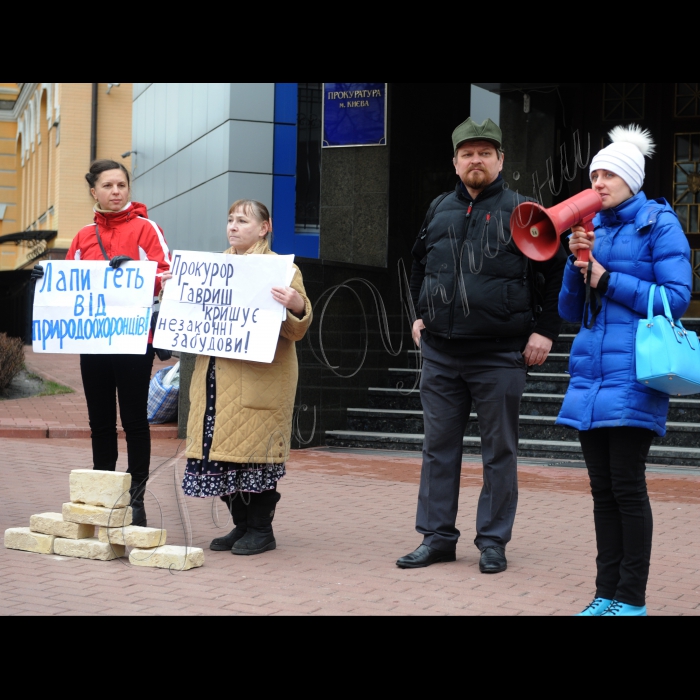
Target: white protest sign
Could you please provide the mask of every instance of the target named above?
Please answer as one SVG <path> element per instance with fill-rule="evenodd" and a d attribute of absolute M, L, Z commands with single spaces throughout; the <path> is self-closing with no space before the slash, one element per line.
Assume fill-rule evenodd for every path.
<path fill-rule="evenodd" d="M 159 313 L 154 342 L 155 347 L 177 351 L 271 364 L 275 355 L 281 324 L 286 315 L 284 307 L 272 298 L 271 287 L 283 287 L 292 277 L 294 256 L 256 255 L 241 256 L 176 250 L 173 254 L 172 279 L 167 282 Z"/>
<path fill-rule="evenodd" d="M 114 353 L 145 354 L 147 348 L 157 262 L 153 261 L 128 262 L 115 269 L 109 266 L 108 261 L 52 261 L 44 264 L 44 276 L 37 281 L 35 288 L 32 330 L 33 348 L 34 352 L 78 354 L 109 354 Z"/>

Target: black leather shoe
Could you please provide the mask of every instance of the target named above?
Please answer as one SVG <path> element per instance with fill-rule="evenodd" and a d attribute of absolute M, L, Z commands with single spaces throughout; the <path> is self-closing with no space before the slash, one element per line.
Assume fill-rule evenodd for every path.
<path fill-rule="evenodd" d="M 397 567 L 404 569 L 423 568 L 436 563 L 457 561 L 455 551 L 444 551 L 428 547 L 427 545 L 420 545 L 415 551 L 399 559 L 396 563 Z"/>
<path fill-rule="evenodd" d="M 481 573 L 491 574 L 503 572 L 507 569 L 507 561 L 505 555 L 505 551 L 504 547 L 492 546 L 486 548 L 482 551 L 479 566 Z"/>

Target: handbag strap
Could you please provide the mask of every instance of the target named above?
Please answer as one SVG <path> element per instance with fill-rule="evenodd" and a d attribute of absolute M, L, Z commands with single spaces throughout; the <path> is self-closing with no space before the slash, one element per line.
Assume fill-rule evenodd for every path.
<path fill-rule="evenodd" d="M 674 320 L 672 316 L 665 289 L 662 285 L 659 288 L 664 308 L 665 316 L 671 321 L 672 325 L 675 325 Z"/>
<path fill-rule="evenodd" d="M 103 255 L 105 260 L 109 261 L 110 259 L 107 254 L 103 244 L 100 236 L 98 224 L 96 222 L 95 227 L 95 231 L 98 242 Z"/>
<path fill-rule="evenodd" d="M 684 338 L 692 350 L 696 349 L 693 345 L 690 337 L 684 327 L 680 319 L 674 320 L 670 308 L 665 289 L 663 286 L 658 286 L 664 308 L 664 315 L 673 329 L 679 329 L 681 333 L 674 332 L 674 337 L 677 343 L 681 344 Z M 657 284 L 652 284 L 649 294 L 647 322 L 653 326 L 653 305 L 655 289 L 657 288 Z"/>
<path fill-rule="evenodd" d="M 648 302 L 647 321 L 651 323 L 653 316 L 653 311 L 654 299 L 655 291 L 657 286 L 656 284 L 652 284 L 649 291 Z"/>
<path fill-rule="evenodd" d="M 671 312 L 665 289 L 663 286 L 658 286 L 664 309 L 664 315 L 671 324 L 673 326 L 680 326 L 682 329 L 682 324 L 680 320 L 674 320 Z M 648 306 L 647 319 L 650 323 L 654 315 L 653 310 L 655 291 L 658 285 L 652 284 L 649 291 Z"/>

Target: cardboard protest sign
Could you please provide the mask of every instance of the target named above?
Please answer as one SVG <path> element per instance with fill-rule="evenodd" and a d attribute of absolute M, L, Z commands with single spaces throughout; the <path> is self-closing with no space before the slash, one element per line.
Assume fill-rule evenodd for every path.
<path fill-rule="evenodd" d="M 286 309 L 271 296 L 271 287 L 282 287 L 289 284 L 294 273 L 293 264 L 294 256 L 255 255 L 241 256 L 185 251 L 177 251 L 173 253 L 172 279 L 167 282 L 160 309 L 154 341 L 154 347 L 177 351 L 264 363 L 273 362 L 282 321 L 286 318 Z"/>
<path fill-rule="evenodd" d="M 44 264 L 44 276 L 37 281 L 35 288 L 32 330 L 33 348 L 34 352 L 77 354 L 109 354 L 113 353 L 146 354 L 157 265 L 156 261 L 128 262 L 115 269 L 109 266 L 108 261 L 52 261 Z"/>

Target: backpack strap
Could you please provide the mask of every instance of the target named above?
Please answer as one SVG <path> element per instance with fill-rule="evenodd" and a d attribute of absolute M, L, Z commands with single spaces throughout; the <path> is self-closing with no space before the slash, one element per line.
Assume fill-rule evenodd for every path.
<path fill-rule="evenodd" d="M 435 199 L 432 204 L 427 213 L 419 234 L 419 239 L 424 240 L 427 235 L 427 231 L 429 226 L 432 221 L 439 206 L 452 192 L 447 192 Z"/>

